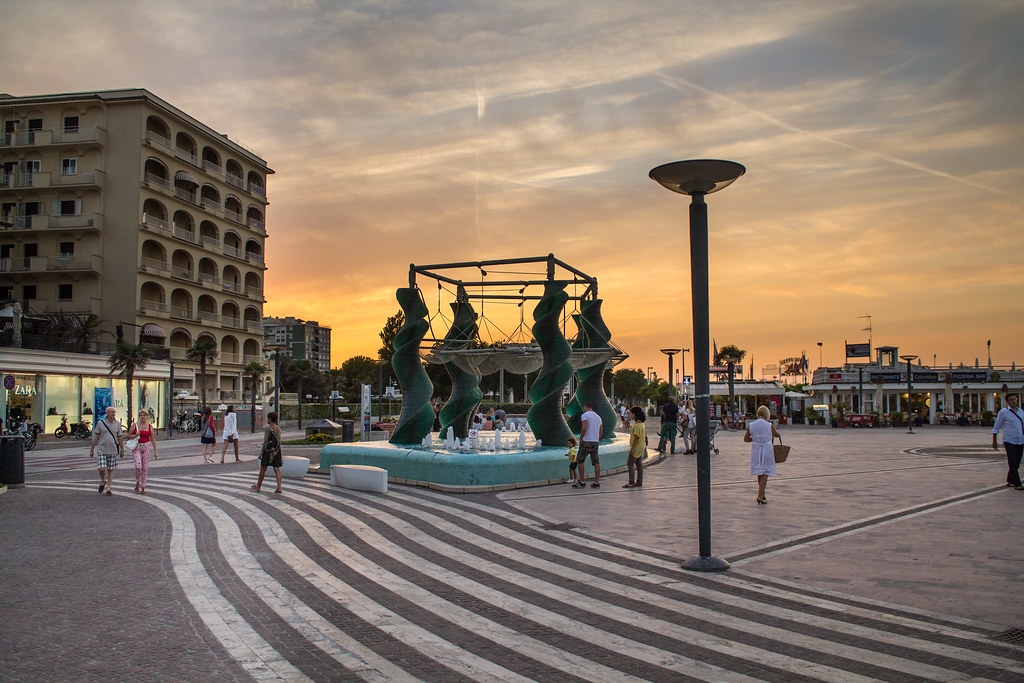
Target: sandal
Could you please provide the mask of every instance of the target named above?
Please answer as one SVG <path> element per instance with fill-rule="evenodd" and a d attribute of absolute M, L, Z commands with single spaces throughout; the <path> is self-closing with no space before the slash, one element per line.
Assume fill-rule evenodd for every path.
<path fill-rule="evenodd" d="M 261 488 L 256 485 L 252 485 L 250 488 L 255 491 L 258 492 L 262 491 L 261 490 Z"/>
<path fill-rule="evenodd" d="M 274 492 L 274 493 L 281 494 L 282 492 L 282 490 L 280 489 L 276 489 Z"/>
<path fill-rule="evenodd" d="M 623 484 L 622 488 L 634 488 L 635 486 L 636 485 L 632 483 L 628 483 L 624 485 Z"/>

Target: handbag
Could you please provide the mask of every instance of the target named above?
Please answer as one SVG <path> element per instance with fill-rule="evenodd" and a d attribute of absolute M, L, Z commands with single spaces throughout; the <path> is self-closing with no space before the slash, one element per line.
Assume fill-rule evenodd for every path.
<path fill-rule="evenodd" d="M 128 450 L 134 451 L 138 446 L 140 441 L 138 435 L 126 441 L 125 446 Z"/>
<path fill-rule="evenodd" d="M 785 462 L 790 452 L 791 448 L 792 447 L 782 444 L 780 435 L 780 444 L 773 444 L 774 457 L 775 463 L 781 463 Z"/>

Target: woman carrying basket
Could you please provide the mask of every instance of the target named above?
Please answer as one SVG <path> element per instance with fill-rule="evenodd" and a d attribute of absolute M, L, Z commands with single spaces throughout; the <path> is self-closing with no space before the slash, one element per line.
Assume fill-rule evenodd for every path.
<path fill-rule="evenodd" d="M 751 475 L 757 477 L 758 485 L 758 493 L 756 501 L 759 504 L 767 504 L 765 493 L 768 477 L 776 475 L 774 453 L 772 442 L 775 437 L 782 439 L 770 421 L 770 409 L 766 406 L 759 406 L 756 412 L 757 419 L 750 423 L 744 435 L 744 441 L 752 443 L 751 452 Z"/>

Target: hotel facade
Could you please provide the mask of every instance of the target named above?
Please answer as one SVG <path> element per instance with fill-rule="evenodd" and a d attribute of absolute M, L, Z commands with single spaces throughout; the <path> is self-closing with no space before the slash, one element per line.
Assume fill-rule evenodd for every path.
<path fill-rule="evenodd" d="M 153 358 L 137 379 L 135 406 L 153 408 L 162 427 L 169 397 L 185 394 L 194 400 L 201 384 L 198 361 L 188 360 L 188 350 L 198 340 L 208 341 L 216 352 L 206 365 L 207 402 L 241 402 L 246 395 L 245 364 L 262 358 L 267 194 L 266 177 L 273 172 L 261 157 L 144 89 L 134 89 L 21 97 L 0 94 L 0 306 L 9 313 L 0 319 L 0 374 L 13 376 L 18 392 L 7 391 L 2 413 L 6 415 L 13 400 L 51 434 L 63 413 L 72 422 L 93 405 L 96 389 L 112 391 L 115 407 L 124 401 L 124 382 L 104 371 L 105 358 L 119 336 L 148 346 Z M 66 341 L 20 331 L 60 314 L 96 322 L 91 338 L 68 347 Z"/>

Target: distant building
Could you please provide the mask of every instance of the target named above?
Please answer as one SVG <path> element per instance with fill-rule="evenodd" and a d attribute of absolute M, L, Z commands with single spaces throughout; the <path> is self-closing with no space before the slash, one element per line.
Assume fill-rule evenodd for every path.
<path fill-rule="evenodd" d="M 264 345 L 268 350 L 266 357 L 271 358 L 273 348 L 280 348 L 282 355 L 288 356 L 294 360 L 308 360 L 314 368 L 322 372 L 330 369 L 330 340 L 331 328 L 319 325 L 318 321 L 306 321 L 292 317 L 279 318 L 273 317 L 264 317 L 262 322 L 264 335 Z"/>
<path fill-rule="evenodd" d="M 33 389 L 40 405 L 25 406 L 36 421 L 46 412 L 46 431 L 62 412 L 75 422 L 92 400 L 96 362 L 76 355 L 109 353 L 118 337 L 149 346 L 154 360 L 147 371 L 159 385 L 135 387 L 155 409 L 166 405 L 168 395 L 195 394 L 199 386 L 199 363 L 186 359 L 187 350 L 198 340 L 211 341 L 217 354 L 206 366 L 207 401 L 234 403 L 245 398 L 245 363 L 262 358 L 262 309 L 264 301 L 267 177 L 272 171 L 261 157 L 146 90 L 128 89 L 16 97 L 0 93 L 0 304 L 18 302 L 23 307 L 25 328 L 15 344 L 12 318 L 0 319 L 0 348 L 12 353 L 17 382 Z M 97 325 L 82 337 L 47 330 L 45 321 L 70 315 Z M 15 348 L 61 354 L 65 362 L 48 363 L 31 353 L 35 366 L 21 360 Z M 172 362 L 174 387 L 168 386 Z"/>

